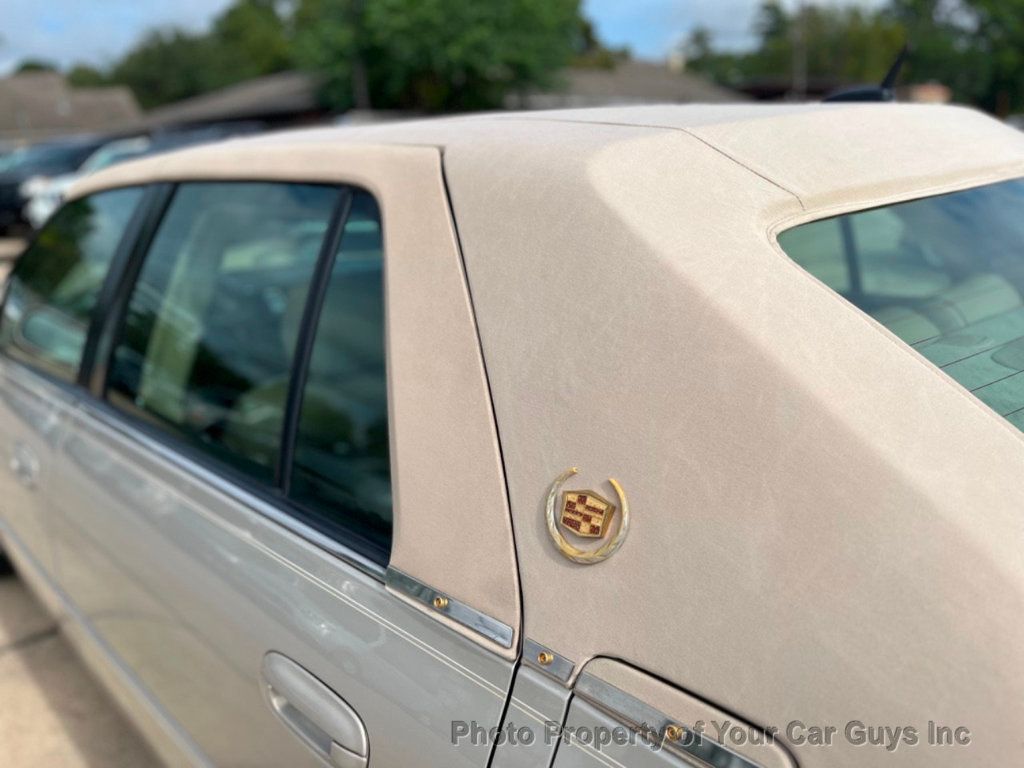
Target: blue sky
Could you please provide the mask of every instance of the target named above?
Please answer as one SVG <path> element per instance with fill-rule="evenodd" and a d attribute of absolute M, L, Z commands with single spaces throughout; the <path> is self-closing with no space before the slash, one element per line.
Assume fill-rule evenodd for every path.
<path fill-rule="evenodd" d="M 48 59 L 64 66 L 80 61 L 102 66 L 114 60 L 130 47 L 148 28 L 174 25 L 201 30 L 232 0 L 4 0 L 0 27 L 0 73 L 5 73 L 18 62 L 28 57 Z M 612 45 L 629 45 L 635 55 L 645 58 L 661 58 L 697 24 L 710 27 L 721 45 L 736 48 L 751 43 L 750 29 L 759 0 L 583 0 L 586 13 L 593 19 L 602 38 Z M 871 4 L 879 0 L 859 0 Z"/>
<path fill-rule="evenodd" d="M 751 29 L 759 0 L 584 0 L 585 11 L 594 22 L 602 39 L 612 46 L 628 45 L 637 56 L 644 58 L 663 58 L 671 48 L 686 38 L 694 26 L 705 26 L 713 31 L 715 40 L 724 47 L 739 48 L 752 44 Z"/>

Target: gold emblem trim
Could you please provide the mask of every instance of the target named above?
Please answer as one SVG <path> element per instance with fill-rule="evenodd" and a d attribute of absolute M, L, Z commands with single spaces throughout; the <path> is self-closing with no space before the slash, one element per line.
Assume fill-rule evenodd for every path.
<path fill-rule="evenodd" d="M 585 550 L 575 547 L 567 541 L 559 529 L 560 517 L 556 509 L 556 504 L 562 484 L 569 478 L 578 473 L 578 468 L 572 467 L 561 474 L 550 486 L 546 501 L 546 519 L 548 532 L 559 551 L 567 558 L 577 563 L 588 565 L 601 562 L 616 552 L 622 545 L 628 533 L 630 521 L 630 509 L 625 493 L 617 480 L 609 477 L 609 483 L 617 494 L 621 511 L 618 528 L 615 536 L 594 550 Z"/>

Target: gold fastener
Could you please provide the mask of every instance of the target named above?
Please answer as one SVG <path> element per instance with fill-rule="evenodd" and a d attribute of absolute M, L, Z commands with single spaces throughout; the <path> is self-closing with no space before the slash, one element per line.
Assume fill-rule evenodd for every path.
<path fill-rule="evenodd" d="M 538 654 L 537 659 L 538 663 L 543 666 L 547 666 L 551 664 L 554 660 L 554 655 L 547 651 L 542 651 Z"/>
<path fill-rule="evenodd" d="M 680 740 L 683 736 L 684 731 L 681 726 L 674 724 L 670 724 L 665 728 L 664 735 L 667 740 L 675 742 Z"/>
<path fill-rule="evenodd" d="M 447 597 L 438 595 L 433 600 L 433 605 L 435 609 L 442 610 L 447 608 L 449 602 Z"/>

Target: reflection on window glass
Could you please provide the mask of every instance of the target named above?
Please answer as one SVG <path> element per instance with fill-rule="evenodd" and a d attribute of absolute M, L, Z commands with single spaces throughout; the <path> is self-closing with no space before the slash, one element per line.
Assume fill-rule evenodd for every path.
<path fill-rule="evenodd" d="M 336 188 L 310 185 L 258 183 L 193 183 L 179 187 L 150 248 L 130 300 L 120 340 L 112 360 L 108 386 L 111 402 L 138 413 L 252 476 L 272 479 L 278 454 L 290 371 L 310 281 L 332 212 L 340 194 Z"/>
<path fill-rule="evenodd" d="M 315 338 L 301 409 L 290 495 L 295 501 L 326 520 L 337 523 L 368 541 L 386 557 L 390 544 L 392 518 L 385 361 L 381 231 L 379 212 L 371 195 L 357 191 L 328 284 Z"/>
<path fill-rule="evenodd" d="M 844 292 L 850 289 L 850 278 L 849 267 L 843 247 L 841 224 L 839 219 L 827 219 L 796 228 L 783 233 L 780 240 L 787 252 L 799 265 L 813 274 L 826 285 L 836 291 Z"/>
<path fill-rule="evenodd" d="M 802 225 L 779 235 L 780 246 L 800 265 L 867 312 L 1019 428 L 1024 429 L 1024 215 L 1024 180 L 1015 180 Z M 833 280 L 835 263 L 846 262 L 850 279 L 844 283 Z M 850 236 L 837 240 L 824 233 L 844 227 Z"/>
<path fill-rule="evenodd" d="M 62 208 L 39 234 L 32 246 L 20 259 L 12 275 L 0 325 L 0 346 L 9 354 L 34 365 L 65 381 L 73 381 L 78 373 L 91 317 L 110 265 L 129 221 L 142 195 L 141 188 L 128 188 L 101 193 L 71 202 Z"/>

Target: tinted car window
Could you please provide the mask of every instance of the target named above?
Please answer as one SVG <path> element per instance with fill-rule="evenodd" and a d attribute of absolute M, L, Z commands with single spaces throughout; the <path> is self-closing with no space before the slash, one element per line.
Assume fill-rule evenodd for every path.
<path fill-rule="evenodd" d="M 100 144 L 96 142 L 73 142 L 36 145 L 18 153 L 10 160 L 4 170 L 11 173 L 15 173 L 25 176 L 32 174 L 48 174 L 53 175 L 74 172 Z"/>
<path fill-rule="evenodd" d="M 311 185 L 258 183 L 197 183 L 180 185 L 154 238 L 129 301 L 119 343 L 115 347 L 108 378 L 108 396 L 115 405 L 135 413 L 257 479 L 273 479 L 279 450 L 289 377 L 310 282 L 329 221 L 341 193 L 337 188 Z"/>
<path fill-rule="evenodd" d="M 386 556 L 390 546 L 392 515 L 385 359 L 381 228 L 379 210 L 370 194 L 356 192 L 326 290 L 315 334 L 301 406 L 290 492 L 291 498 L 329 524 L 336 524 L 365 540 Z"/>
<path fill-rule="evenodd" d="M 812 222 L 782 233 L 778 241 L 788 255 L 859 308 L 864 310 L 1020 429 L 1024 429 L 1024 253 L 1020 250 L 1024 237 L 1024 180 L 1015 180 Z M 849 265 L 844 279 L 836 280 L 838 262 Z M 848 236 L 838 240 L 831 232 L 843 228 Z"/>
<path fill-rule="evenodd" d="M 143 194 L 140 187 L 105 192 L 74 201 L 63 207 L 40 233 L 34 243 L 20 259 L 11 277 L 0 326 L 0 347 L 11 355 L 36 366 L 63 380 L 72 381 L 77 377 L 91 317 L 112 260 L 129 222 Z"/>

